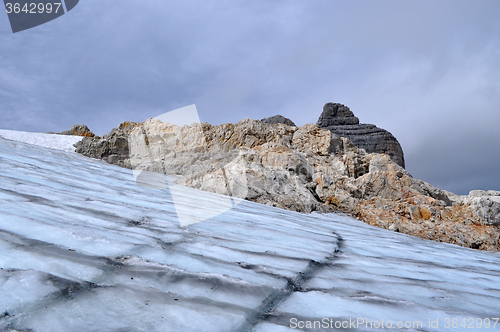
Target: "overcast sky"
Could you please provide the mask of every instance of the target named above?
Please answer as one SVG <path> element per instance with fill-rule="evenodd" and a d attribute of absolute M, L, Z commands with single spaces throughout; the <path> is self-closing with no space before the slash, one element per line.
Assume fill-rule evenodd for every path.
<path fill-rule="evenodd" d="M 85 123 L 97 134 L 103 135 L 124 120 L 141 121 L 183 106 L 196 104 L 201 120 L 214 124 L 238 121 L 246 117 L 256 119 L 281 114 L 292 119 L 298 125 L 316 122 L 326 101 L 346 104 L 363 123 L 372 123 L 393 133 L 403 147 L 407 169 L 412 175 L 441 188 L 464 195 L 473 189 L 500 189 L 500 1 L 335 1 L 331 0 L 273 1 L 250 1 L 82 0 L 71 12 L 49 23 L 12 35 L 5 12 L 0 11 L 0 129 L 46 132 L 67 130 L 74 124 Z"/>

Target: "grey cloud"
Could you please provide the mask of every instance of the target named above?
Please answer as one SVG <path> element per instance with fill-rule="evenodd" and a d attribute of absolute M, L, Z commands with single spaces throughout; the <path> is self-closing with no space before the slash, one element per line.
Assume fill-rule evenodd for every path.
<path fill-rule="evenodd" d="M 497 159 L 484 157 L 474 150 L 462 154 L 464 142 L 459 139 L 447 141 L 446 147 L 431 142 L 456 134 L 450 118 L 461 123 L 460 132 L 476 134 L 497 132 L 500 99 L 500 1 L 356 1 L 247 1 L 187 2 L 122 0 L 117 1 L 87 0 L 59 19 L 34 29 L 17 34 L 0 34 L 2 49 L 0 56 L 0 122 L 2 128 L 35 131 L 61 131 L 76 123 L 85 123 L 96 133 L 103 134 L 124 120 L 141 121 L 173 109 L 195 103 L 203 120 L 215 124 L 238 121 L 246 117 L 257 119 L 279 113 L 292 119 L 299 125 L 315 122 L 325 102 L 340 102 L 349 106 L 362 122 L 375 124 L 392 132 L 400 141 L 407 156 L 407 166 L 412 174 L 434 184 L 442 184 L 460 193 L 483 186 L 474 169 L 488 180 L 499 176 L 494 172 Z M 478 135 L 481 154 L 498 149 L 498 141 Z M 471 156 L 482 157 L 483 166 L 460 160 Z M 450 160 L 465 166 L 445 172 L 439 170 L 449 168 Z M 425 154 L 434 156 L 431 164 L 420 161 Z M 492 182 L 493 189 L 500 189 L 498 182 Z"/>
<path fill-rule="evenodd" d="M 414 177 L 425 178 L 427 182 L 444 189 L 460 194 L 467 194 L 471 189 L 494 190 L 500 189 L 500 154 L 498 153 L 500 145 L 500 134 L 482 131 L 464 132 L 465 126 L 457 126 L 456 129 L 429 137 L 421 141 L 420 145 L 405 155 L 410 165 L 407 169 Z"/>

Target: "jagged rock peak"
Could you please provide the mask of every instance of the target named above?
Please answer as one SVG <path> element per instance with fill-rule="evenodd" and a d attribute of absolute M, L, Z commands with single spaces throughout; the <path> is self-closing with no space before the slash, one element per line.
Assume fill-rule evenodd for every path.
<path fill-rule="evenodd" d="M 285 117 L 281 115 L 276 115 L 274 116 L 262 119 L 261 122 L 269 124 L 276 124 L 280 123 L 285 124 L 289 126 L 296 126 L 294 122 L 288 118 Z"/>
<path fill-rule="evenodd" d="M 322 113 L 317 122 L 318 127 L 326 129 L 339 136 L 347 138 L 352 141 L 356 147 L 364 149 L 367 153 L 379 153 L 389 155 L 392 160 L 404 169 L 405 165 L 403 151 L 398 141 L 391 133 L 372 124 L 360 124 L 359 120 L 347 106 L 337 103 L 326 103 Z"/>
<path fill-rule="evenodd" d="M 359 120 L 348 107 L 342 104 L 338 103 L 328 103 L 324 105 L 322 113 L 318 120 L 317 125 L 321 127 L 327 127 L 333 125 L 350 125 L 359 124 Z"/>
<path fill-rule="evenodd" d="M 67 130 L 60 133 L 58 134 L 63 135 L 69 135 L 87 137 L 93 137 L 96 135 L 85 125 L 81 124 L 77 124 L 72 126 L 71 130 Z"/>

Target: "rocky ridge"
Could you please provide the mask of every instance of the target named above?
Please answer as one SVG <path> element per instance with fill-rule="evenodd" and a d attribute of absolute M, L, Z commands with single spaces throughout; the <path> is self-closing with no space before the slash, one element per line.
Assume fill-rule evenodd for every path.
<path fill-rule="evenodd" d="M 71 129 L 56 134 L 63 135 L 77 136 L 88 137 L 95 137 L 95 135 L 86 125 L 78 124 L 77 125 L 73 125 Z"/>
<path fill-rule="evenodd" d="M 86 138 L 76 144 L 77 152 L 125 167 L 182 176 L 176 183 L 220 194 L 231 194 L 251 201 L 300 212 L 327 212 L 338 211 L 348 213 L 372 225 L 436 241 L 452 243 L 471 248 L 500 251 L 500 191 L 473 191 L 469 196 L 458 196 L 434 187 L 423 181 L 415 179 L 387 155 L 367 152 L 357 147 L 352 141 L 313 124 L 297 127 L 282 123 L 270 124 L 257 120 L 245 119 L 235 124 L 224 124 L 215 126 L 205 123 L 188 126 L 177 126 L 154 119 L 149 119 L 143 123 L 124 122 L 102 138 Z"/>

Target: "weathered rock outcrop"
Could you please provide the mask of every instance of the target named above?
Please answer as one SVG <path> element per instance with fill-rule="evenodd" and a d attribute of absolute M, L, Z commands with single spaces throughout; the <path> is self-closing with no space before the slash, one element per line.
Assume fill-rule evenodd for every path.
<path fill-rule="evenodd" d="M 473 192 L 468 196 L 458 196 L 431 186 L 423 181 L 414 178 L 385 154 L 368 153 L 357 147 L 348 139 L 335 134 L 312 123 L 299 128 L 280 123 L 268 124 L 258 120 L 245 119 L 235 124 L 224 124 L 215 126 L 205 123 L 186 126 L 177 126 L 154 119 L 150 119 L 141 124 L 126 122 L 101 139 L 86 138 L 77 144 L 77 152 L 122 166 L 135 169 L 182 176 L 175 183 L 221 194 L 228 194 L 256 202 L 300 212 L 320 212 L 339 211 L 348 213 L 370 224 L 427 239 L 452 243 L 471 248 L 500 251 L 500 192 Z M 350 117 L 348 112 L 344 108 L 342 117 Z"/>
<path fill-rule="evenodd" d="M 381 153 L 389 155 L 394 162 L 404 168 L 405 166 L 403 151 L 398 141 L 391 133 L 372 124 L 360 124 L 358 119 L 347 106 L 337 103 L 326 103 L 322 113 L 317 122 L 318 127 L 327 129 L 341 137 L 345 137 L 352 141 L 356 147 L 364 149 L 367 153 Z"/>
<path fill-rule="evenodd" d="M 102 159 L 112 164 L 124 167 L 130 168 L 128 142 L 128 138 L 132 129 L 140 123 L 133 122 L 124 122 L 114 129 L 108 134 L 102 137 L 85 137 L 79 142 L 75 143 L 76 152 L 92 158 Z"/>
<path fill-rule="evenodd" d="M 288 118 L 285 117 L 281 115 L 276 115 L 274 116 L 262 119 L 260 120 L 264 123 L 271 124 L 279 124 L 277 123 L 285 124 L 289 126 L 296 126 L 294 122 Z"/>
<path fill-rule="evenodd" d="M 483 224 L 489 224 L 500 225 L 500 191 L 488 190 L 490 191 L 474 190 L 462 198 L 462 204 L 470 206 L 477 215 Z"/>
<path fill-rule="evenodd" d="M 78 125 L 73 125 L 71 129 L 72 130 L 67 130 L 60 133 L 58 134 L 63 135 L 70 135 L 86 137 L 95 137 L 95 134 L 85 125 L 80 124 Z"/>
<path fill-rule="evenodd" d="M 499 251 L 500 229 L 500 217 L 497 213 L 500 205 L 490 198 L 466 196 L 462 198 L 460 203 L 451 201 L 446 192 L 434 187 L 423 181 L 412 178 L 405 170 L 394 163 L 386 155 L 374 154 L 367 154 L 363 162 L 368 163 L 369 172 L 355 179 L 343 177 L 332 178 L 324 177 L 319 178 L 318 196 L 342 210 L 372 225 L 436 241 L 452 243 L 471 248 L 493 250 Z"/>

